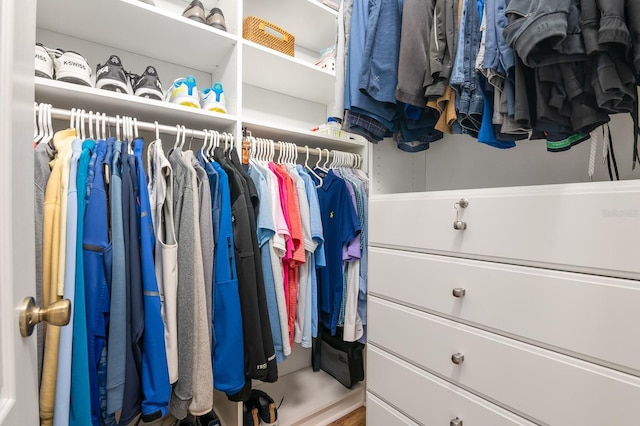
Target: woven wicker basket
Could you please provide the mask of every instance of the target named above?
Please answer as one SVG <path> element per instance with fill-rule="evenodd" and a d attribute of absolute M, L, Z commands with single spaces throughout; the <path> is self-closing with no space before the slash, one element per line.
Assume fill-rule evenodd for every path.
<path fill-rule="evenodd" d="M 243 38 L 254 42 L 291 56 L 294 56 L 294 46 L 295 40 L 294 36 L 281 28 L 262 19 L 254 16 L 249 16 L 243 19 Z"/>

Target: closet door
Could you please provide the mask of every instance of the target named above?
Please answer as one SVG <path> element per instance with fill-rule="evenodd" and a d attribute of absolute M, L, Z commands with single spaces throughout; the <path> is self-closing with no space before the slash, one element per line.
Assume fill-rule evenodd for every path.
<path fill-rule="evenodd" d="M 0 95 L 0 140 L 3 148 L 0 157 L 0 342 L 0 425 L 17 425 L 34 426 L 38 424 L 38 402 L 35 334 L 27 338 L 21 337 L 17 312 L 24 298 L 35 295 L 35 263 L 33 246 L 34 236 L 33 201 L 33 147 L 30 141 L 33 130 L 33 78 L 34 66 L 33 47 L 35 40 L 35 0 L 3 0 L 0 4 Z"/>

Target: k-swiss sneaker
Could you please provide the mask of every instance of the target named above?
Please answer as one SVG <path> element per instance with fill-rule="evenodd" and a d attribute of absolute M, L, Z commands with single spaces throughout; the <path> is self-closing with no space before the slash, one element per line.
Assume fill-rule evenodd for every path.
<path fill-rule="evenodd" d="M 103 65 L 98 64 L 96 68 L 96 82 L 95 87 L 101 89 L 122 93 L 130 94 L 131 92 L 127 83 L 128 80 L 126 71 L 124 69 L 120 59 L 117 55 L 111 55 L 106 63 Z"/>
<path fill-rule="evenodd" d="M 76 52 L 70 51 L 60 51 L 60 56 L 54 56 L 53 60 L 55 68 L 55 80 L 84 85 L 87 86 L 91 86 L 91 69 L 86 60 L 83 56 Z"/>
<path fill-rule="evenodd" d="M 131 74 L 130 76 L 135 97 L 136 96 L 145 97 L 150 99 L 163 100 L 163 93 L 162 86 L 155 67 L 148 65 L 144 72 L 141 76 Z"/>
<path fill-rule="evenodd" d="M 35 76 L 44 78 L 53 79 L 54 77 L 54 65 L 52 55 L 50 52 L 50 50 L 40 43 L 36 43 L 35 50 Z M 52 51 L 53 54 L 60 53 L 56 51 Z"/>
<path fill-rule="evenodd" d="M 165 95 L 165 100 L 172 103 L 196 108 L 200 108 L 200 102 L 195 77 L 189 75 L 188 77 L 176 79 Z"/>
<path fill-rule="evenodd" d="M 203 109 L 223 113 L 227 113 L 226 107 L 226 103 L 222 85 L 221 83 L 215 83 L 212 88 L 207 88 L 202 91 L 200 95 L 201 99 L 200 102 Z"/>
<path fill-rule="evenodd" d="M 205 24 L 205 10 L 203 5 L 200 0 L 193 0 L 185 10 L 183 11 L 182 16 L 196 21 Z"/>

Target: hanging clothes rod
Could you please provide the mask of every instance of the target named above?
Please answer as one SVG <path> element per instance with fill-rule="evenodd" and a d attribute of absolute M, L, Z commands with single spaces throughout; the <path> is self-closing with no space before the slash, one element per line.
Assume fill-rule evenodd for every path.
<path fill-rule="evenodd" d="M 70 120 L 72 112 L 71 110 L 58 108 L 51 108 L 51 114 L 52 118 L 57 119 Z M 160 133 L 168 135 L 176 136 L 178 131 L 176 126 L 170 126 L 161 124 L 157 124 L 157 128 Z M 137 126 L 139 130 L 154 132 L 156 131 L 156 124 L 152 122 L 137 121 Z M 195 138 L 204 139 L 205 135 L 204 131 L 185 128 L 186 136 Z M 107 115 L 106 119 L 109 126 L 116 126 L 116 117 Z M 83 116 L 84 120 L 88 120 L 89 116 L 89 111 L 85 111 Z M 122 119 L 124 115 L 119 118 Z M 97 112 L 91 112 L 95 114 Z"/>
<path fill-rule="evenodd" d="M 258 144 L 272 145 L 274 149 L 279 150 L 285 144 L 293 144 L 299 154 L 306 154 L 307 152 L 311 155 L 318 156 L 318 151 L 327 152 L 332 156 L 344 154 L 357 156 L 361 164 L 362 156 L 358 154 L 348 153 L 343 151 L 323 149 L 315 147 L 307 147 L 284 141 L 273 141 L 269 139 L 254 137 L 249 134 L 249 137 L 253 137 Z M 137 121 L 137 126 L 138 130 L 153 132 L 157 130 L 160 133 L 173 136 L 177 135 L 179 126 L 171 126 L 160 124 L 153 122 Z M 70 120 L 72 115 L 72 110 L 51 107 L 51 118 L 63 120 Z M 196 138 L 205 140 L 205 132 L 201 130 L 196 130 L 185 127 L 184 134 L 187 137 Z M 107 115 L 106 119 L 107 125 L 115 127 L 117 124 L 117 118 L 113 116 Z M 85 120 L 89 120 L 89 116 L 90 112 L 85 110 L 81 117 Z M 91 111 L 93 115 L 103 113 Z M 127 115 L 119 116 L 120 120 Z M 119 125 L 123 125 L 122 120 Z M 38 109 L 36 105 L 36 113 Z"/>

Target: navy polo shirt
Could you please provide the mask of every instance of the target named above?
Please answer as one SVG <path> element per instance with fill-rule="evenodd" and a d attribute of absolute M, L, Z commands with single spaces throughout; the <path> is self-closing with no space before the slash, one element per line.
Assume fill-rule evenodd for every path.
<path fill-rule="evenodd" d="M 330 169 L 327 174 L 318 169 L 314 170 L 323 178 L 323 184 L 318 190 L 318 195 L 325 242 L 326 267 L 317 270 L 318 280 L 318 304 L 319 318 L 321 322 L 335 334 L 343 296 L 343 249 L 359 234 L 361 229 L 360 222 L 344 180 L 335 175 Z"/>

